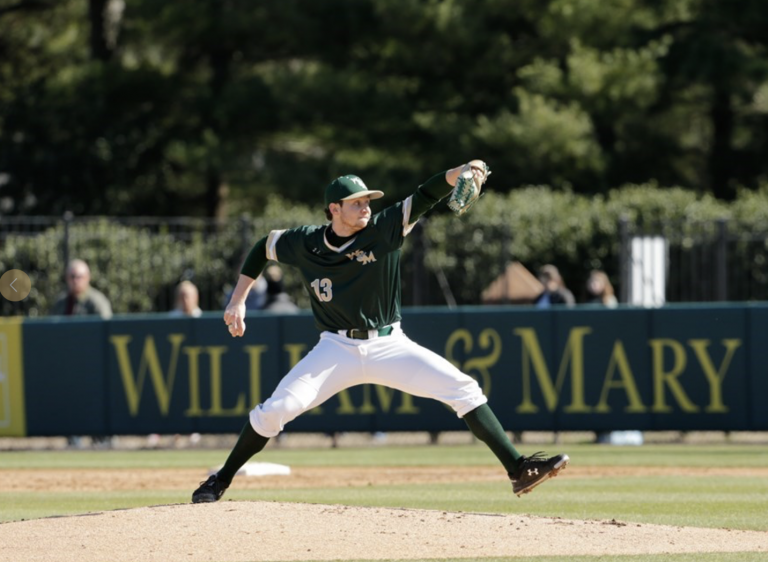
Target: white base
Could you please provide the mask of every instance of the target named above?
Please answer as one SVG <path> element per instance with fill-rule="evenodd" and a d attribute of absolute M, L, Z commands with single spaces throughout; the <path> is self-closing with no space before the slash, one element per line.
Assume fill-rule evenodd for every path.
<path fill-rule="evenodd" d="M 610 432 L 608 443 L 612 445 L 623 445 L 636 446 L 643 445 L 644 440 L 642 431 L 627 430 L 629 431 L 614 431 Z"/>
<path fill-rule="evenodd" d="M 260 462 L 253 462 L 251 463 L 247 463 L 237 471 L 236 476 L 257 476 L 280 475 L 291 475 L 291 470 L 289 466 L 274 463 Z M 209 475 L 216 474 L 221 468 L 220 466 L 209 471 Z"/>

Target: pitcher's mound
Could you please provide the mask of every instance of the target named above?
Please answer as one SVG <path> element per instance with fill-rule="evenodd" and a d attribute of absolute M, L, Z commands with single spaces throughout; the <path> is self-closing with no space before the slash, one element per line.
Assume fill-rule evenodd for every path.
<path fill-rule="evenodd" d="M 56 560 L 60 562 L 134 562 L 261 561 L 460 558 L 601 555 L 752 551 L 768 553 L 767 532 L 663 526 L 611 521 L 586 521 L 528 516 L 270 502 L 223 501 L 213 504 L 187 504 L 158 506 L 0 524 L 0 558 L 17 562 Z"/>

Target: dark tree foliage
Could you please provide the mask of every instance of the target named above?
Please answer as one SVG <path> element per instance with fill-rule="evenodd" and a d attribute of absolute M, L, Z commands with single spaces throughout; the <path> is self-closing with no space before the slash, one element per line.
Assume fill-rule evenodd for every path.
<path fill-rule="evenodd" d="M 489 161 L 495 173 L 488 188 L 505 193 L 530 184 L 589 195 L 651 180 L 732 200 L 738 187 L 755 189 L 768 178 L 768 57 L 766 51 L 768 3 L 758 0 L 461 0 L 289 0 L 257 2 L 246 0 L 197 0 L 158 2 L 151 0 L 0 0 L 0 214 L 75 214 L 232 216 L 248 212 L 259 216 L 270 194 L 319 206 L 324 185 L 337 174 L 356 173 L 395 200 L 438 171 L 477 156 Z"/>

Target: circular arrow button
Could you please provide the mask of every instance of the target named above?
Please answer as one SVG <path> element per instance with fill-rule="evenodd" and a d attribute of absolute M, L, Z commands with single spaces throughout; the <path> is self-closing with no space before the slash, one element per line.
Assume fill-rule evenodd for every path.
<path fill-rule="evenodd" d="M 3 274 L 0 278 L 0 294 L 8 300 L 15 302 L 25 299 L 29 294 L 31 290 L 31 281 L 25 272 L 17 269 L 12 269 Z"/>

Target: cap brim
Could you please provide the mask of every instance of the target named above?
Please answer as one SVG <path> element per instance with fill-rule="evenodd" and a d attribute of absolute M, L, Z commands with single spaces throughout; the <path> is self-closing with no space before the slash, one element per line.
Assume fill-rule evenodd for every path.
<path fill-rule="evenodd" d="M 375 190 L 367 190 L 363 191 L 360 191 L 346 197 L 341 200 L 351 200 L 367 196 L 371 199 L 377 199 L 382 198 L 385 194 L 381 191 Z"/>

